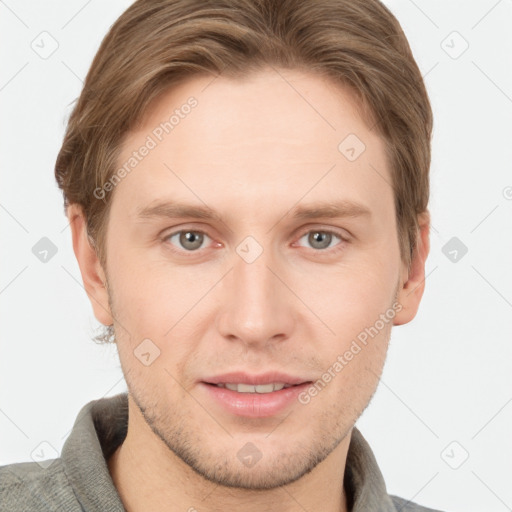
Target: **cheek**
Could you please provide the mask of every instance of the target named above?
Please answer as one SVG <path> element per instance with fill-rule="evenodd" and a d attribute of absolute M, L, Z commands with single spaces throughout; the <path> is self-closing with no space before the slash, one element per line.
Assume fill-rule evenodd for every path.
<path fill-rule="evenodd" d="M 186 364 L 190 360 L 197 349 L 196 339 L 202 339 L 194 334 L 198 326 L 198 318 L 194 314 L 194 306 L 205 292 L 198 281 L 182 279 L 182 272 L 178 269 L 169 270 L 161 265 L 146 265 L 135 273 L 133 267 L 119 265 L 115 271 L 114 302 L 118 342 L 117 346 L 126 379 L 142 393 L 149 397 L 156 397 L 163 382 L 168 382 L 168 386 L 175 389 L 177 394 L 182 388 L 174 383 L 173 376 L 182 382 Z M 185 378 L 183 385 L 187 383 Z"/>
<path fill-rule="evenodd" d="M 203 299 L 222 275 L 219 269 L 205 266 L 184 265 L 180 266 L 171 263 L 163 257 L 148 259 L 147 253 L 133 249 L 131 251 L 125 250 L 123 256 L 112 260 L 118 263 L 111 266 L 111 284 L 113 291 L 113 304 L 116 321 L 129 332 L 129 345 L 132 350 L 146 338 L 153 340 L 163 353 L 168 349 L 172 349 L 173 359 L 177 359 L 177 355 L 184 350 L 183 337 L 190 338 L 196 329 L 200 329 L 197 313 L 209 303 Z M 124 337 L 128 335 L 120 328 L 120 335 Z"/>
<path fill-rule="evenodd" d="M 374 262 L 365 262 L 361 260 L 357 265 L 347 264 L 337 268 L 321 269 L 313 274 L 297 277 L 296 283 L 302 283 L 296 290 L 307 304 L 311 305 L 311 309 L 330 326 L 337 336 L 345 338 L 356 335 L 358 331 L 373 324 L 392 304 L 396 281 L 394 273 L 397 269 L 384 267 Z"/>
<path fill-rule="evenodd" d="M 336 375 L 337 385 L 350 388 L 354 385 L 363 385 L 369 389 L 373 389 L 377 378 L 374 373 L 379 374 L 385 358 L 394 317 L 398 308 L 393 308 L 395 285 L 394 275 L 390 267 L 367 261 L 357 266 L 348 266 L 331 273 L 320 280 L 309 278 L 302 289 L 304 299 L 325 323 L 329 328 L 322 337 L 322 352 L 321 359 L 325 370 Z"/>
<path fill-rule="evenodd" d="M 388 301 L 369 303 L 360 302 L 353 306 L 350 313 L 342 312 L 335 327 L 336 336 L 330 344 L 323 344 L 322 362 L 324 371 L 320 380 L 327 383 L 331 390 L 325 397 L 342 408 L 352 409 L 353 414 L 358 416 L 362 411 L 375 391 L 384 365 L 387 352 L 392 324 L 392 319 L 386 317 L 385 312 L 392 308 Z M 331 399 L 327 398 L 330 393 Z"/>

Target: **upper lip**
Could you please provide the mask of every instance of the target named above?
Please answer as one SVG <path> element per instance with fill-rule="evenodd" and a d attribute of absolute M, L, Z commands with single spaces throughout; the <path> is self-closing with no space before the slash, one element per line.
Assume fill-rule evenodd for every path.
<path fill-rule="evenodd" d="M 249 374 L 245 372 L 240 371 L 236 372 L 232 372 L 206 378 L 202 381 L 204 382 L 212 384 L 240 383 L 252 385 L 261 385 L 273 383 L 282 383 L 290 385 L 302 384 L 310 381 L 301 377 L 297 377 L 275 371 L 262 374 Z"/>

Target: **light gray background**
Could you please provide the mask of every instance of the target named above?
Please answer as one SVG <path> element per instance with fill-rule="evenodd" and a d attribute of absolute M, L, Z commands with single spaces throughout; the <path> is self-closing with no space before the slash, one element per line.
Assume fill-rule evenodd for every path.
<path fill-rule="evenodd" d="M 431 252 L 427 262 L 426 290 L 420 310 L 413 323 L 394 328 L 387 364 L 377 394 L 358 424 L 374 451 L 391 493 L 443 510 L 466 512 L 512 510 L 512 275 L 510 268 L 512 261 L 512 0 L 438 1 L 387 0 L 387 4 L 401 22 L 426 81 L 435 115 L 430 208 L 432 215 Z M 88 401 L 127 390 L 114 347 L 99 347 L 90 340 L 98 325 L 82 286 L 59 191 L 53 179 L 53 165 L 63 137 L 65 122 L 102 37 L 131 1 L 24 1 L 0 0 L 1 185 L 0 190 L 1 255 L 0 276 L 1 337 L 0 380 L 0 465 L 28 460 L 42 441 L 54 446 L 55 454 L 46 448 L 47 457 L 58 456 L 80 408 Z M 44 236 L 57 246 L 57 253 L 45 264 L 35 257 L 31 248 Z M 453 263 L 441 250 L 455 236 L 469 249 Z M 51 56 L 37 54 L 52 49 L 52 44 L 59 46 Z"/>

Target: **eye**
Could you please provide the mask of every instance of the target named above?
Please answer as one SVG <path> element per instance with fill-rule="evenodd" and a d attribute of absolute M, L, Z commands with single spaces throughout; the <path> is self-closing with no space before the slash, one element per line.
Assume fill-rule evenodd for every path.
<path fill-rule="evenodd" d="M 189 252 L 193 252 L 200 248 L 205 240 L 210 238 L 204 232 L 191 230 L 181 230 L 166 237 L 164 241 L 170 241 L 174 245 L 179 244 L 178 249 L 184 249 Z"/>
<path fill-rule="evenodd" d="M 346 240 L 342 236 L 334 231 L 327 230 L 311 230 L 304 234 L 299 240 L 299 241 L 305 238 L 312 248 L 318 250 L 325 250 L 334 247 L 330 244 L 337 239 L 342 242 Z"/>

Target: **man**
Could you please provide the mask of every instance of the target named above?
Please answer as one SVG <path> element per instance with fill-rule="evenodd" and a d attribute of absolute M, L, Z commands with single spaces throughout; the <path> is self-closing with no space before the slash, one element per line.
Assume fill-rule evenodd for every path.
<path fill-rule="evenodd" d="M 384 363 L 392 326 L 412 321 L 424 291 L 425 263 L 429 249 L 428 177 L 432 115 L 422 78 L 397 19 L 377 0 L 142 1 L 135 2 L 115 23 L 99 49 L 69 123 L 56 166 L 56 178 L 63 191 L 77 260 L 96 317 L 107 329 L 103 340 L 116 342 L 129 393 L 90 402 L 81 411 L 59 458 L 43 469 L 33 462 L 1 467 L 2 510 L 128 510 L 209 511 L 232 510 L 387 511 L 428 509 L 388 494 L 374 456 L 355 423 L 374 395 Z"/>

